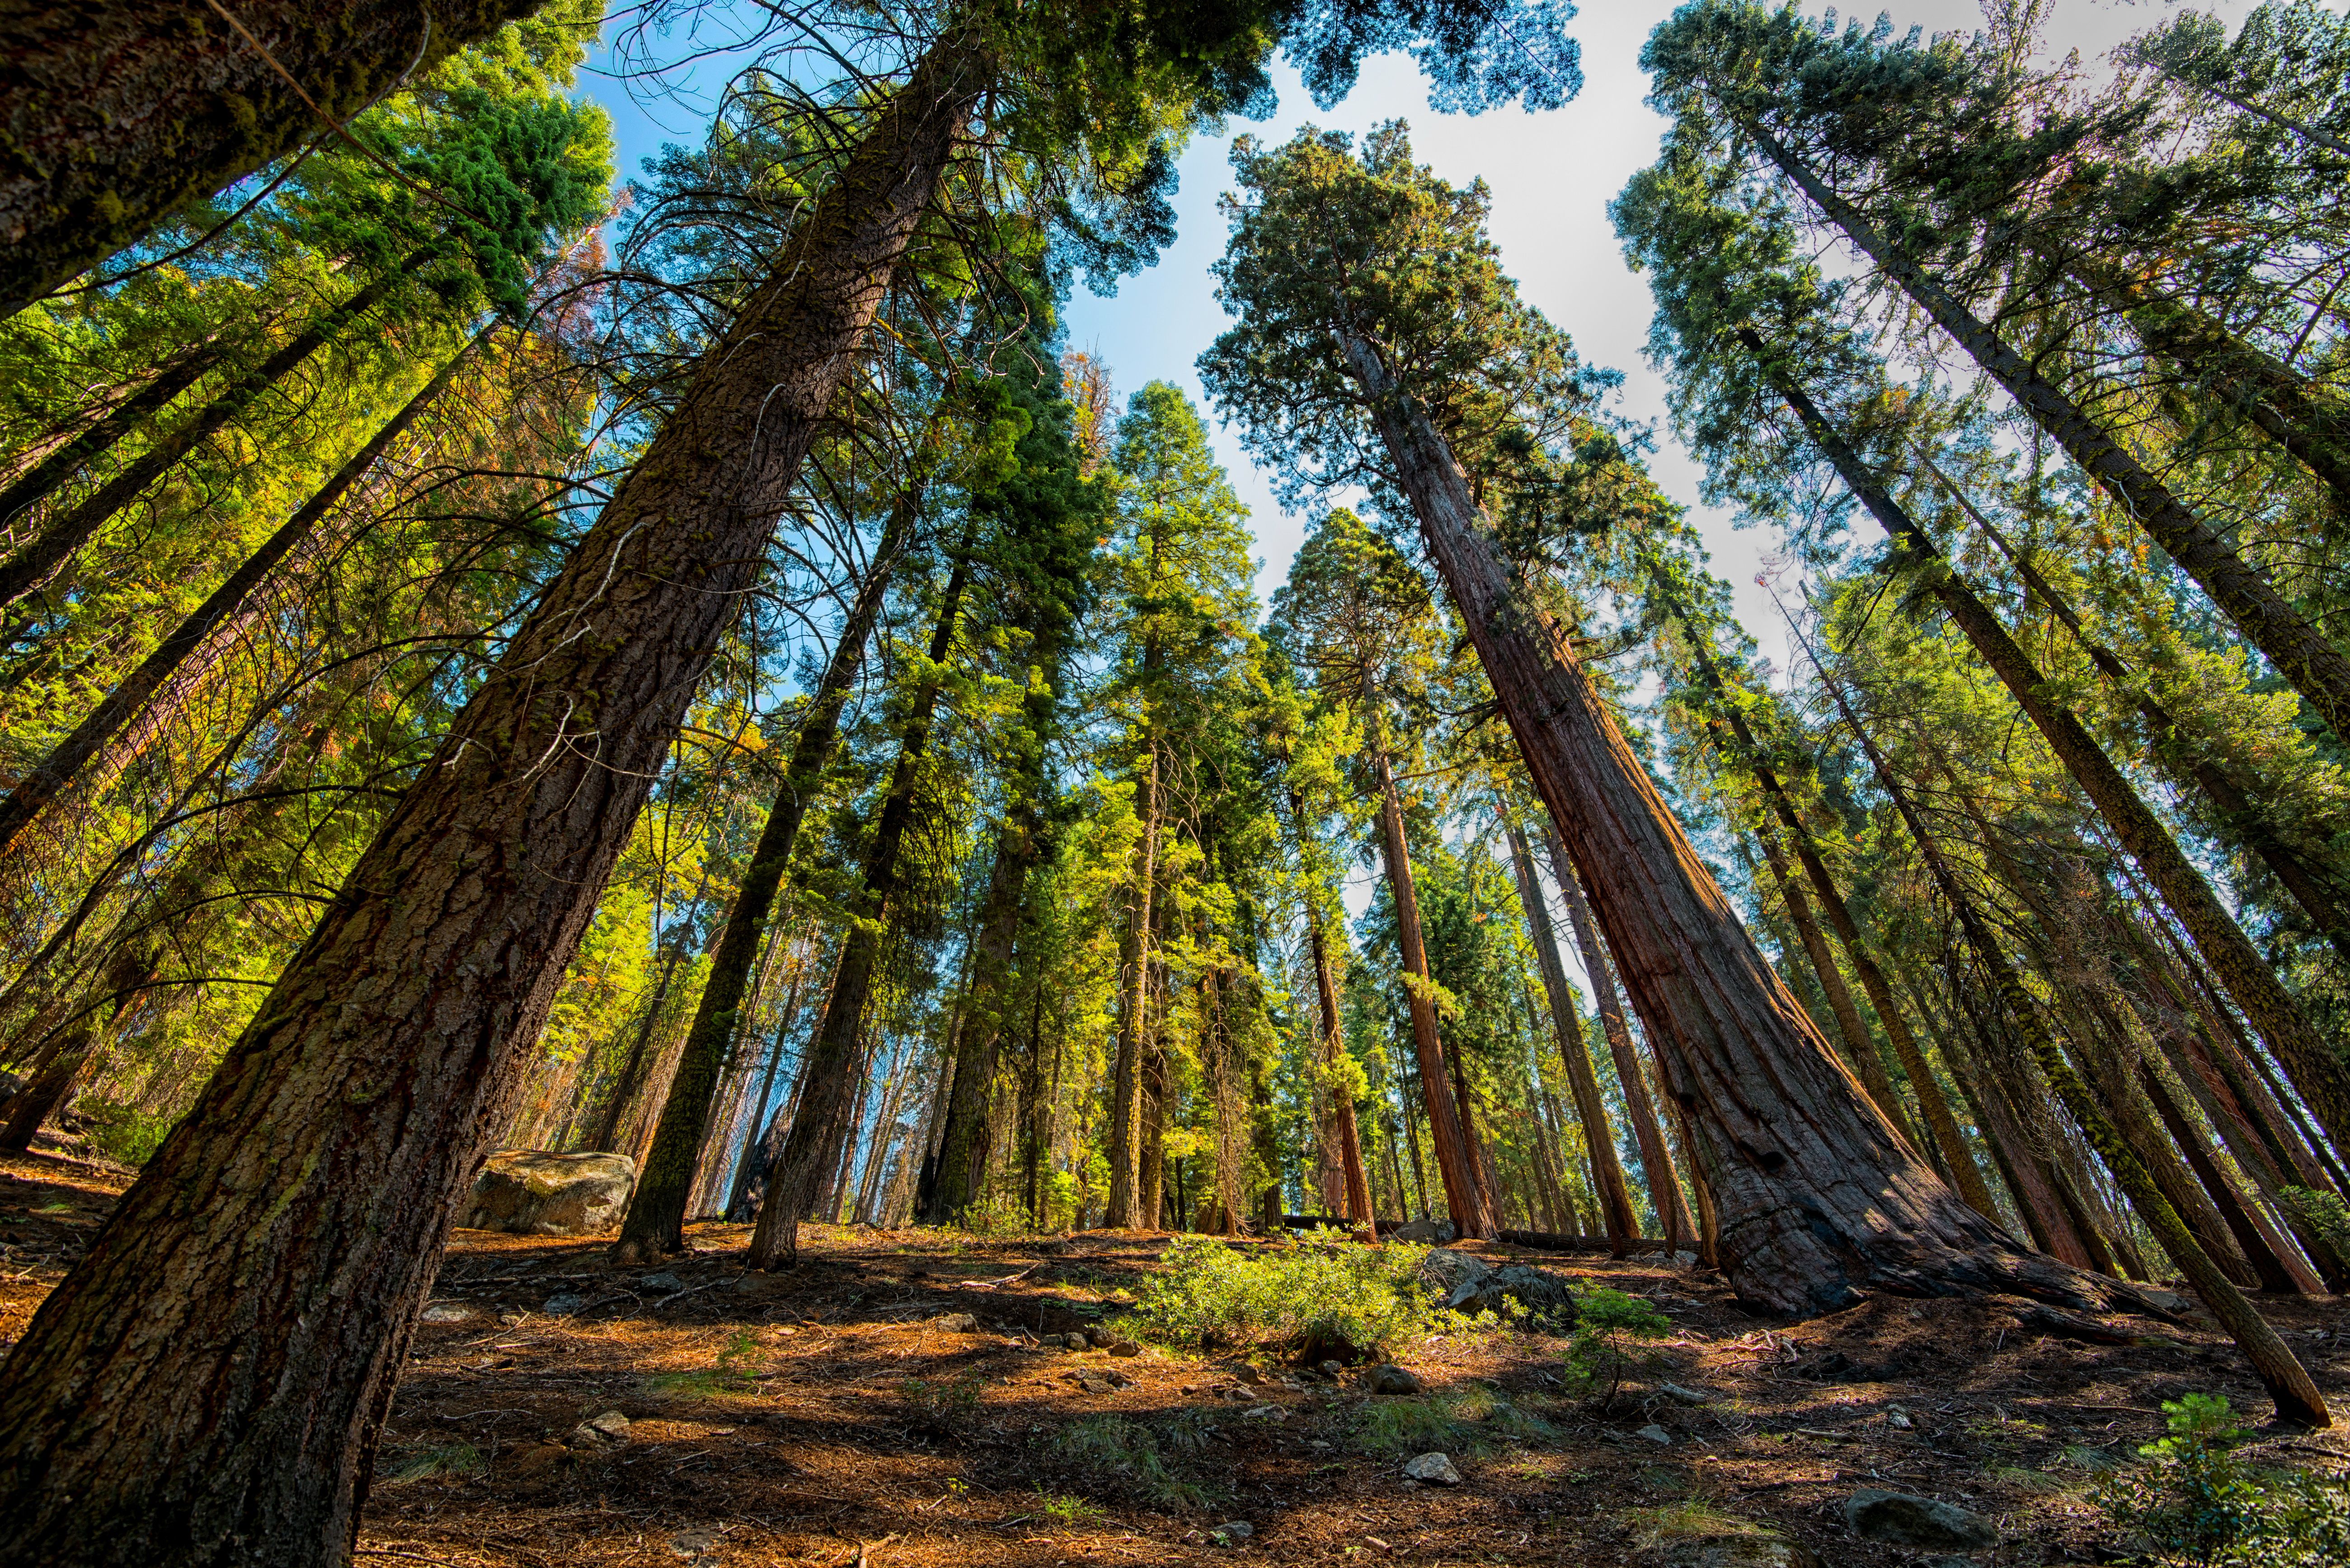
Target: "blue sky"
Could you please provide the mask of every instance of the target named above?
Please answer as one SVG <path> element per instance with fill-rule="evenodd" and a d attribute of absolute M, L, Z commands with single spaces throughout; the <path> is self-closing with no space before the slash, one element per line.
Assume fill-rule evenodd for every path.
<path fill-rule="evenodd" d="M 1632 173 L 1653 159 L 1664 122 L 1642 102 L 1648 84 L 1636 61 L 1648 33 L 1675 7 L 1667 0 L 1623 0 L 1588 7 L 1574 23 L 1587 85 L 1563 109 L 1534 115 L 1513 109 L 1471 118 L 1430 112 L 1419 70 L 1401 55 L 1370 61 L 1352 95 L 1329 113 L 1317 112 L 1286 66 L 1276 68 L 1281 110 L 1265 123 L 1234 122 L 1229 130 L 1279 141 L 1306 123 L 1358 133 L 1391 118 L 1409 120 L 1417 156 L 1456 184 L 1482 176 L 1492 189 L 1492 234 L 1527 298 L 1573 336 L 1585 360 L 1625 372 L 1622 409 L 1636 419 L 1657 421 L 1660 443 L 1650 466 L 1673 498 L 1697 508 L 1700 472 L 1663 427 L 1662 383 L 1640 358 L 1651 309 L 1645 284 L 1626 267 L 1605 208 Z M 1152 379 L 1175 382 L 1205 406 L 1192 361 L 1227 324 L 1208 271 L 1225 242 L 1216 198 L 1231 185 L 1229 136 L 1197 140 L 1180 163 L 1179 238 L 1154 265 L 1100 299 L 1080 287 L 1067 315 L 1071 346 L 1100 352 L 1123 396 Z M 722 50 L 666 78 L 667 96 L 651 99 L 591 71 L 581 87 L 614 113 L 623 171 L 629 173 L 663 141 L 698 140 L 710 95 L 731 68 Z M 1781 670 L 1789 663 L 1774 611 L 1752 579 L 1774 538 L 1700 506 L 1697 514 L 1718 572 L 1735 587 L 1741 618 Z M 2175 14 L 2176 5 L 2125 0 L 2054 0 L 2045 27 L 2049 53 L 2099 60 L 2116 43 Z M 1284 515 L 1232 432 L 1216 428 L 1217 449 L 1253 515 L 1262 597 L 1278 586 L 1310 520 Z M 1973 0 L 1918 0 L 1892 8 L 1894 22 L 1935 32 L 1979 28 L 1982 14 Z M 718 5 L 701 15 L 699 38 L 683 30 L 660 42 L 671 59 L 723 46 L 731 12 Z M 2250 7 L 2245 0 L 2205 0 L 2202 8 L 2236 26 Z"/>

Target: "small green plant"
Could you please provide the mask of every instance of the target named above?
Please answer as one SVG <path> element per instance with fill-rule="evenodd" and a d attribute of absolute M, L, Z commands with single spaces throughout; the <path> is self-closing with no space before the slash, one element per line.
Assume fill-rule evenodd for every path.
<path fill-rule="evenodd" d="M 640 1379 L 640 1386 L 649 1394 L 681 1399 L 708 1399 L 726 1394 L 749 1392 L 755 1386 L 754 1374 L 764 1359 L 764 1352 L 754 1335 L 739 1328 L 731 1334 L 724 1347 L 714 1356 L 714 1366 L 708 1370 L 651 1375 Z"/>
<path fill-rule="evenodd" d="M 1603 1412 L 1613 1407 L 1627 1372 L 1654 1361 L 1654 1354 L 1641 1349 L 1642 1343 L 1664 1338 L 1672 1332 L 1669 1320 L 1648 1301 L 1611 1289 L 1594 1288 L 1578 1300 L 1579 1315 L 1564 1358 L 1571 1373 L 1579 1379 L 1587 1393 L 1605 1388 L 1597 1402 Z"/>
<path fill-rule="evenodd" d="M 470 1443 L 459 1442 L 427 1449 L 406 1458 L 387 1480 L 393 1484 L 411 1482 L 439 1474 L 461 1476 L 477 1473 L 484 1469 L 484 1461 L 477 1449 Z"/>
<path fill-rule="evenodd" d="M 1091 1523 L 1104 1518 L 1104 1511 L 1083 1498 L 1048 1493 L 1040 1485 L 1036 1490 L 1035 1511 L 1037 1515 L 1064 1526 L 1075 1526 Z"/>
<path fill-rule="evenodd" d="M 1354 1428 L 1354 1445 L 1363 1452 L 1382 1457 L 1439 1449 L 1452 1452 L 1487 1452 L 1496 1442 L 1523 1443 L 1543 1441 L 1556 1435 L 1548 1422 L 1482 1386 L 1471 1385 L 1417 1397 L 1375 1399 L 1364 1407 Z"/>
<path fill-rule="evenodd" d="M 88 1123 L 90 1139 L 101 1151 L 128 1166 L 141 1167 L 150 1159 L 176 1123 L 176 1117 L 150 1114 L 131 1106 L 85 1095 L 75 1108 Z"/>
<path fill-rule="evenodd" d="M 2224 1398 L 2193 1394 L 2163 1404 L 2169 1435 L 2139 1449 L 2147 1465 L 2102 1477 L 2093 1496 L 2134 1549 L 2152 1562 L 2186 1568 L 2311 1568 L 2350 1561 L 2350 1483 L 2341 1478 L 2259 1469 L 2235 1452 L 2245 1438 Z"/>
<path fill-rule="evenodd" d="M 1419 1269 L 1426 1249 L 1402 1244 L 1364 1246 L 1337 1231 L 1326 1230 L 1309 1234 L 1290 1246 L 1247 1257 L 1213 1237 L 1180 1236 L 1167 1253 L 1168 1272 L 1146 1284 L 1124 1326 L 1138 1336 L 1192 1350 L 1271 1344 L 1305 1360 L 1360 1358 L 1417 1339 L 1433 1327 L 1432 1303 Z"/>
<path fill-rule="evenodd" d="M 932 1436 L 952 1438 L 965 1430 L 980 1407 L 984 1381 L 983 1375 L 973 1372 L 951 1379 L 908 1379 L 900 1385 L 900 1391 L 911 1408 L 912 1426 Z"/>
<path fill-rule="evenodd" d="M 2350 1251 L 2350 1206 L 2336 1193 L 2288 1185 L 2278 1189 L 2278 1196 L 2282 1203 L 2337 1251 Z"/>
<path fill-rule="evenodd" d="M 1162 1454 L 1159 1436 L 1148 1425 L 1117 1417 L 1097 1417 L 1075 1424 L 1060 1432 L 1055 1443 L 1067 1460 L 1134 1490 L 1159 1506 L 1174 1508 L 1203 1507 L 1211 1500 L 1208 1490 L 1177 1474 Z"/>

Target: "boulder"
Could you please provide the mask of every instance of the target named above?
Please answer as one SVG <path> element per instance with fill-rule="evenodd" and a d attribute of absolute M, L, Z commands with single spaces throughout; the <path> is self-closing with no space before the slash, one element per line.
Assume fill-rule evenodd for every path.
<path fill-rule="evenodd" d="M 562 1154 L 531 1150 L 504 1150 L 493 1155 L 473 1187 L 463 1225 L 468 1228 L 540 1235 L 576 1236 L 593 1234 L 617 1224 L 630 1196 L 637 1172 L 634 1161 L 626 1156 L 601 1153 Z"/>
<path fill-rule="evenodd" d="M 1366 1374 L 1364 1381 L 1367 1391 L 1373 1395 L 1412 1395 L 1421 1392 L 1424 1386 L 1419 1377 L 1408 1370 L 1397 1366 L 1384 1364 L 1372 1368 Z"/>
<path fill-rule="evenodd" d="M 1671 1434 L 1659 1425 L 1651 1424 L 1638 1430 L 1633 1436 L 1660 1446 L 1669 1446 L 1672 1441 Z"/>
<path fill-rule="evenodd" d="M 1996 1546 L 2001 1539 L 1996 1526 L 1982 1515 L 1937 1500 L 1877 1489 L 1860 1489 L 1848 1499 L 1844 1511 L 1847 1525 L 1862 1539 L 1890 1544 L 1926 1549 L 1980 1551 Z"/>
<path fill-rule="evenodd" d="M 419 1317 L 422 1323 L 439 1325 L 459 1324 L 470 1322 L 479 1315 L 476 1308 L 464 1303 L 438 1301 L 428 1303 L 422 1310 Z"/>
<path fill-rule="evenodd" d="M 1470 1254 L 1449 1249 L 1431 1250 L 1422 1263 L 1422 1277 L 1437 1293 L 1441 1306 L 1470 1314 L 1486 1311 L 1501 1314 L 1506 1301 L 1513 1300 L 1537 1317 L 1571 1323 L 1577 1314 L 1568 1277 L 1531 1265 L 1510 1263 L 1497 1268 Z"/>
<path fill-rule="evenodd" d="M 1420 1268 L 1421 1277 L 1438 1295 L 1440 1302 L 1449 1305 L 1456 1293 L 1471 1289 L 1493 1271 L 1492 1265 L 1470 1254 L 1447 1248 L 1439 1248 L 1430 1251 L 1422 1261 Z"/>
<path fill-rule="evenodd" d="M 1385 1240 L 1407 1242 L 1448 1242 L 1455 1239 L 1456 1233 L 1451 1222 L 1437 1223 L 1425 1218 L 1409 1221 L 1386 1233 Z"/>
<path fill-rule="evenodd" d="M 940 1333 L 974 1333 L 978 1331 L 978 1321 L 973 1314 L 943 1314 L 926 1321 L 925 1327 Z"/>
<path fill-rule="evenodd" d="M 1218 1525 L 1209 1533 L 1226 1545 L 1250 1539 L 1254 1533 L 1253 1525 L 1248 1521 L 1232 1521 Z"/>
<path fill-rule="evenodd" d="M 1402 1472 L 1407 1479 L 1427 1484 L 1455 1487 L 1462 1483 L 1462 1477 L 1446 1454 L 1430 1451 L 1405 1462 Z"/>

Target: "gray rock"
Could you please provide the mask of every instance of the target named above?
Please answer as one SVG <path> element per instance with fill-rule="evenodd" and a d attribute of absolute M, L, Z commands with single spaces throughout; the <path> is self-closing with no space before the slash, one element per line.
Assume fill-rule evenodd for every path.
<path fill-rule="evenodd" d="M 1107 1395 L 1116 1391 L 1117 1386 L 1109 1378 L 1097 1374 L 1089 1373 L 1078 1376 L 1079 1386 L 1087 1393 L 1097 1395 Z"/>
<path fill-rule="evenodd" d="M 1345 1371 L 1344 1364 L 1335 1359 L 1326 1359 L 1322 1362 L 1317 1369 L 1323 1376 L 1335 1379 L 1342 1376 Z"/>
<path fill-rule="evenodd" d="M 560 1154 L 530 1150 L 505 1150 L 494 1154 L 474 1183 L 462 1224 L 468 1228 L 532 1234 L 582 1236 L 606 1230 L 616 1224 L 631 1194 L 637 1173 L 634 1161 L 626 1156 L 602 1153 Z"/>
<path fill-rule="evenodd" d="M 1454 1229 L 1449 1221 L 1440 1223 L 1423 1219 L 1410 1221 L 1387 1233 L 1385 1240 L 1414 1243 L 1448 1242 L 1456 1238 Z"/>
<path fill-rule="evenodd" d="M 1404 1464 L 1402 1473 L 1407 1479 L 1427 1484 L 1451 1486 L 1462 1484 L 1462 1478 L 1448 1456 L 1440 1452 L 1431 1452 L 1418 1456 Z"/>
<path fill-rule="evenodd" d="M 1539 1267 L 1513 1263 L 1488 1272 L 1471 1288 L 1452 1293 L 1457 1299 L 1446 1303 L 1459 1311 L 1472 1314 L 1482 1311 L 1500 1313 L 1510 1300 L 1536 1316 L 1555 1322 L 1572 1323 L 1578 1315 L 1568 1277 Z"/>
<path fill-rule="evenodd" d="M 1138 1356 L 1142 1353 L 1140 1345 L 1130 1341 L 1118 1340 L 1106 1346 L 1109 1355 L 1114 1357 L 1131 1357 Z"/>
<path fill-rule="evenodd" d="M 1253 1525 L 1247 1521 L 1232 1521 L 1217 1525 L 1209 1532 L 1225 1544 L 1251 1539 L 1254 1533 Z"/>
<path fill-rule="evenodd" d="M 628 1441 L 631 1424 L 629 1418 L 618 1410 L 608 1410 L 577 1425 L 572 1429 L 568 1439 L 572 1447 L 589 1449 Z"/>
<path fill-rule="evenodd" d="M 476 1309 L 465 1303 L 447 1302 L 432 1302 L 425 1306 L 420 1315 L 421 1322 L 435 1324 L 456 1324 L 472 1321 L 477 1314 Z"/>
<path fill-rule="evenodd" d="M 1660 1426 L 1652 1424 L 1638 1429 L 1634 1435 L 1641 1438 L 1661 1446 L 1669 1446 L 1672 1441 L 1671 1435 Z"/>
<path fill-rule="evenodd" d="M 586 1425 L 607 1437 L 624 1438 L 630 1432 L 631 1421 L 624 1413 L 615 1409 L 607 1411 L 590 1419 Z"/>
<path fill-rule="evenodd" d="M 18 1074 L 0 1069 L 0 1101 L 5 1101 L 15 1095 L 23 1087 L 24 1080 Z"/>
<path fill-rule="evenodd" d="M 587 1298 L 581 1294 L 570 1292 L 559 1292 L 546 1298 L 542 1310 L 547 1316 L 567 1316 L 576 1314 L 587 1305 Z"/>
<path fill-rule="evenodd" d="M 1238 1382 L 1253 1386 L 1262 1385 L 1264 1379 L 1261 1371 L 1253 1365 L 1243 1363 L 1234 1368 L 1233 1376 Z"/>
<path fill-rule="evenodd" d="M 1423 1387 L 1422 1382 L 1416 1375 L 1397 1366 L 1384 1364 L 1373 1367 L 1366 1374 L 1365 1383 L 1368 1392 L 1374 1395 L 1410 1395 L 1419 1393 Z"/>
<path fill-rule="evenodd" d="M 685 1289 L 685 1283 L 680 1276 L 671 1272 L 660 1272 L 641 1276 L 638 1282 L 639 1288 L 646 1291 L 666 1294 L 675 1293 Z"/>
<path fill-rule="evenodd" d="M 972 1333 L 978 1330 L 977 1317 L 970 1314 L 946 1314 L 929 1319 L 923 1326 L 942 1333 Z"/>
<path fill-rule="evenodd" d="M 1491 1265 L 1471 1255 L 1451 1249 L 1438 1248 L 1430 1251 L 1421 1262 L 1421 1277 L 1448 1306 L 1454 1296 L 1464 1290 L 1471 1289 L 1493 1271 Z"/>
<path fill-rule="evenodd" d="M 1687 1387 L 1669 1382 L 1661 1382 L 1658 1386 L 1659 1391 L 1679 1403 L 1690 1406 L 1701 1406 L 1711 1403 L 1714 1397 L 1710 1392 Z"/>
<path fill-rule="evenodd" d="M 1860 1489 L 1848 1499 L 1844 1510 L 1847 1525 L 1862 1539 L 1897 1545 L 1930 1549 L 1977 1551 L 1997 1546 L 2000 1537 L 1996 1525 L 1981 1515 L 1940 1501 L 1877 1489 Z"/>

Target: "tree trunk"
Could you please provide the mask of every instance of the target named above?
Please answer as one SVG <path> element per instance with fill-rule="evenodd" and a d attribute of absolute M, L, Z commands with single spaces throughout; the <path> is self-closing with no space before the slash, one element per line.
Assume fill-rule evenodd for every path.
<path fill-rule="evenodd" d="M 823 1017 L 805 1053 L 800 1069 L 800 1110 L 770 1179 L 750 1248 L 749 1267 L 769 1271 L 796 1262 L 798 1227 L 827 1178 L 828 1140 L 847 1112 L 844 1093 L 854 1071 L 867 1004 L 879 967 L 889 909 L 901 880 L 900 853 L 914 820 L 916 786 L 941 683 L 934 674 L 919 683 L 901 731 L 899 753 L 865 857 L 861 887 Z M 971 571 L 968 539 L 954 561 L 927 652 L 932 671 L 943 665 L 951 649 Z"/>
<path fill-rule="evenodd" d="M 202 673 L 218 660 L 236 628 L 250 621 L 249 605 L 266 579 L 285 560 L 306 545 L 319 524 L 425 409 L 436 400 L 473 350 L 490 335 L 486 327 L 374 435 L 197 609 L 192 613 L 49 753 L 22 776 L 0 805 L 0 863 L 38 815 L 88 771 L 88 787 L 100 787 L 145 745 L 186 700 Z"/>
<path fill-rule="evenodd" d="M 2064 625 L 2103 676 L 2129 699 L 2145 722 L 2151 750 L 2181 785 L 2191 782 L 2204 795 L 2223 835 L 2257 855 L 2346 961 L 2350 963 L 2350 911 L 2333 876 L 2290 843 L 2271 815 L 2226 769 L 2191 742 L 2169 711 L 2147 691 L 2116 653 L 2090 637 L 2074 608 L 1922 449 L 1918 455 L 1937 480 L 2017 569 L 2026 586 Z"/>
<path fill-rule="evenodd" d="M 2350 659 L 2278 591 L 2263 572 L 2252 566 L 2060 389 L 1950 295 L 1935 277 L 1879 234 L 1853 205 L 1830 189 L 1768 131 L 1748 125 L 1771 160 L 1991 376 L 2200 586 L 2339 737 L 2350 739 Z"/>
<path fill-rule="evenodd" d="M 1141 1070 L 1159 821 L 1159 753 L 1153 739 L 1139 785 L 1139 813 L 1143 824 L 1130 908 L 1121 943 L 1121 988 L 1108 1146 L 1109 1186 L 1103 1225 L 1110 1229 L 1145 1228 L 1157 1218 L 1139 1213 L 1143 1127 Z"/>
<path fill-rule="evenodd" d="M 754 582 L 764 541 L 989 78 L 989 54 L 951 35 L 879 112 L 620 488 L 397 807 L 214 1076 L 0 1367 L 0 1564 L 288 1567 L 339 1561 L 349 1552 L 381 1424 L 445 1235 L 492 1140 L 509 1124 L 536 1034 L 722 630 Z"/>
<path fill-rule="evenodd" d="M 1317 1055 L 1330 1103 L 1331 1140 L 1335 1143 L 1342 1173 L 1344 1201 L 1343 1215 L 1365 1240 L 1372 1240 L 1375 1210 L 1360 1142 L 1357 1117 L 1352 1095 L 1331 1075 L 1346 1053 L 1333 969 L 1317 899 L 1308 897 L 1307 920 L 1321 1028 Z"/>
<path fill-rule="evenodd" d="M 1451 1220 L 1459 1239 L 1492 1239 L 1498 1228 L 1483 1197 L 1453 1094 L 1432 1000 L 1427 990 L 1429 973 L 1399 796 L 1387 755 L 1376 750 L 1370 760 L 1378 797 L 1379 824 L 1386 871 L 1396 915 L 1403 982 L 1432 1145 Z"/>
<path fill-rule="evenodd" d="M 1616 983 L 1614 970 L 1604 949 L 1579 877 L 1555 821 L 1546 831 L 1547 852 L 1594 997 L 1641 1158 L 1644 1179 L 1669 1247 L 1679 1251 L 1700 1232 L 1681 1188 Z"/>
<path fill-rule="evenodd" d="M 1525 911 L 1559 1048 L 1583 1128 L 1593 1184 L 1612 1254 L 1622 1257 L 1629 1242 L 1639 1238 L 1639 1229 L 1568 981 L 1560 957 L 1544 895 L 1520 824 L 1513 816 L 1504 822 L 1523 907 Z M 1660 1220 L 1670 1230 L 1671 1220 L 1659 1205 Z"/>
<path fill-rule="evenodd" d="M 2195 1238 L 2130 1144 L 2122 1138 L 2088 1086 L 2064 1057 L 2014 968 L 1952 873 L 1903 788 L 1832 680 L 1827 688 L 1925 860 L 1929 871 L 2035 1062 L 2144 1221 L 2210 1311 L 2246 1355 L 2283 1418 L 2322 1428 L 2332 1425 L 2325 1401 L 2304 1368 Z"/>
<path fill-rule="evenodd" d="M 529 0 L 443 0 L 426 10 L 393 0 L 239 0 L 232 27 L 214 12 L 161 0 L 82 0 L 26 10 L 10 24 L 12 67 L 0 89 L 0 121 L 12 129 L 0 164 L 0 312 L 3 318 L 127 245 L 189 201 L 211 195 L 313 139 L 333 136 L 322 116 L 339 125 L 403 80 L 414 81 L 439 61 L 536 8 Z"/>
<path fill-rule="evenodd" d="M 1713 1191 L 1722 1265 L 1741 1298 L 1772 1312 L 1815 1313 L 1857 1303 L 1873 1288 L 1920 1293 L 2016 1293 L 2095 1304 L 2104 1294 L 2097 1283 L 2024 1250 L 1956 1197 L 1865 1098 L 1756 949 L 1615 724 L 1556 625 L 1526 601 L 1499 557 L 1461 471 L 1423 410 L 1397 386 L 1368 344 L 1346 337 L 1339 344 L 1420 523 L 1422 535 L 1577 870 L 1588 879 L 1599 920 L 1653 1040 L 1670 1050 L 1673 1089 L 1699 1129 L 1695 1157 Z"/>
<path fill-rule="evenodd" d="M 356 319 L 408 281 L 411 271 L 425 258 L 422 252 L 363 286 L 328 311 L 258 366 L 229 380 L 205 407 L 194 412 L 93 493 L 45 522 L 36 538 L 0 566 L 0 610 L 12 606 L 48 580 L 119 512 L 129 505 L 199 444 L 247 410 L 262 396 Z"/>
<path fill-rule="evenodd" d="M 790 758 L 714 949 L 712 965 L 666 1096 L 655 1137 L 613 1251 L 622 1263 L 648 1262 L 680 1251 L 694 1170 L 706 1134 L 722 1057 L 733 1037 L 749 973 L 759 950 L 803 821 L 837 746 L 838 725 L 897 566 L 922 508 L 925 485 L 918 477 L 893 504 L 869 566 L 803 717 Z"/>
<path fill-rule="evenodd" d="M 1922 564 L 1922 577 L 1950 619 L 2010 692 L 2113 831 L 2116 840 L 2141 867 L 2235 998 L 2285 1064 L 2329 1134 L 2350 1134 L 2350 1064 L 2320 1035 L 2177 842 L 2072 711 L 2048 697 L 2039 670 L 1939 553 L 1938 546 L 1870 474 L 1861 459 L 1750 328 L 1741 327 L 1739 337 L 1843 480 L 1903 552 Z"/>
<path fill-rule="evenodd" d="M 808 964 L 815 955 L 816 924 L 812 919 L 808 928 L 798 940 L 788 992 L 771 1040 L 767 1064 L 748 1125 L 749 1131 L 736 1164 L 726 1203 L 721 1212 L 730 1220 L 743 1222 L 736 1218 L 743 1213 L 749 1189 L 758 1173 L 754 1168 L 754 1152 L 760 1147 L 761 1135 L 766 1127 L 773 1090 L 781 1072 L 786 1038 L 796 1018 Z"/>
<path fill-rule="evenodd" d="M 78 432 L 60 442 L 0 492 L 0 529 L 10 529 L 29 508 L 64 485 L 80 467 L 109 452 L 124 437 L 167 407 L 224 358 L 222 348 L 209 342 L 161 369 L 146 384 Z"/>

